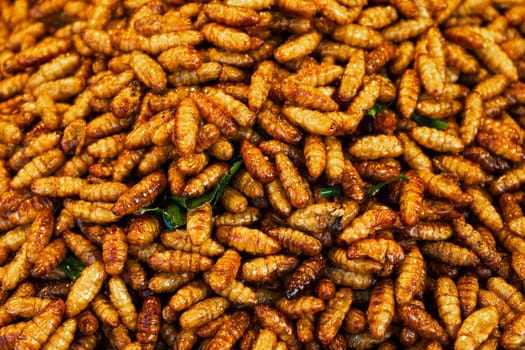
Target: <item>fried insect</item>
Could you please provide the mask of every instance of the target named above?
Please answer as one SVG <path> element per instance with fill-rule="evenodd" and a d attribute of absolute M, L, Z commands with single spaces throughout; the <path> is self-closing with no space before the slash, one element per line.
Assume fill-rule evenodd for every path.
<path fill-rule="evenodd" d="M 137 329 L 137 313 L 136 308 L 132 301 L 131 296 L 124 282 L 120 277 L 112 276 L 108 282 L 109 295 L 111 302 L 118 312 L 120 318 L 122 322 L 126 327 L 128 329 L 133 331 Z"/>
<path fill-rule="evenodd" d="M 326 264 L 326 261 L 323 255 L 317 255 L 305 261 L 298 267 L 294 271 L 291 276 L 286 285 L 285 296 L 289 299 L 294 297 L 302 291 L 312 284 L 321 277 L 323 270 Z"/>
<path fill-rule="evenodd" d="M 306 234 L 299 230 L 291 229 L 293 228 L 277 227 L 279 228 L 272 229 L 268 231 L 268 235 L 276 240 L 280 243 L 283 248 L 287 249 L 291 252 L 297 254 L 304 254 L 312 256 L 317 255 L 320 253 L 322 246 L 321 242 L 316 238 Z"/>
<path fill-rule="evenodd" d="M 337 291 L 333 298 L 328 301 L 325 310 L 320 314 L 316 333 L 319 340 L 324 344 L 328 344 L 333 340 L 342 324 L 344 318 L 352 303 L 352 290 L 348 288 L 342 288 Z"/>
<path fill-rule="evenodd" d="M 393 135 L 367 135 L 357 138 L 356 141 L 346 150 L 350 155 L 358 159 L 365 160 L 372 160 L 391 157 L 394 158 L 402 154 L 403 148 L 399 139 Z"/>
<path fill-rule="evenodd" d="M 408 326 L 413 329 L 422 336 L 438 340 L 444 344 L 448 342 L 449 338 L 447 334 L 440 324 L 426 311 L 420 307 L 414 304 L 406 304 L 399 307 L 398 313 L 402 321 Z"/>
<path fill-rule="evenodd" d="M 34 264 L 31 271 L 31 275 L 36 278 L 42 277 L 46 274 L 50 273 L 65 257 L 67 252 L 67 247 L 63 239 L 55 239 L 43 248 L 35 259 Z"/>
<path fill-rule="evenodd" d="M 244 139 L 241 144 L 241 153 L 245 166 L 252 176 L 262 183 L 266 184 L 270 182 L 274 179 L 277 174 L 275 168 L 266 158 L 258 147 L 254 145 L 248 140 Z"/>
<path fill-rule="evenodd" d="M 280 277 L 281 277 L 288 272 L 294 269 L 299 263 L 298 259 L 292 256 L 276 254 L 277 255 L 270 255 L 265 257 L 255 258 L 247 261 L 242 264 L 242 275 L 244 280 L 248 282 L 268 282 Z"/>
<path fill-rule="evenodd" d="M 385 335 L 393 319 L 395 312 L 394 285 L 393 281 L 390 279 L 386 279 L 373 289 L 367 312 L 367 320 L 372 337 L 376 339 L 382 339 Z"/>
<path fill-rule="evenodd" d="M 14 348 L 18 350 L 23 349 L 38 349 L 47 341 L 49 337 L 59 326 L 64 314 L 65 306 L 63 301 L 59 299 L 48 304 L 41 313 L 33 318 L 32 320 L 28 321 L 22 329 L 17 343 Z"/>
<path fill-rule="evenodd" d="M 292 205 L 297 208 L 303 208 L 310 204 L 312 195 L 309 185 L 302 177 L 293 163 L 287 155 L 282 152 L 278 152 L 275 156 L 275 163 L 277 172 L 280 180 L 287 193 Z"/>
<path fill-rule="evenodd" d="M 215 335 L 211 340 L 209 344 L 209 349 L 228 349 L 232 348 L 245 332 L 250 325 L 250 318 L 249 314 L 245 311 L 237 311 L 233 313 L 230 319 L 226 320 L 220 327 Z"/>
<path fill-rule="evenodd" d="M 185 272 L 192 272 L 205 271 L 211 268 L 213 264 L 211 259 L 208 258 L 197 253 L 190 253 L 177 250 L 165 250 L 167 251 L 154 252 L 149 259 L 148 263 L 151 268 L 159 271 L 176 273 Z"/>
<path fill-rule="evenodd" d="M 398 218 L 396 213 L 390 209 L 371 209 L 354 219 L 351 224 L 344 229 L 339 238 L 349 244 L 360 239 L 365 238 L 374 232 L 382 229 L 391 227 L 395 223 Z"/>
<path fill-rule="evenodd" d="M 404 260 L 405 256 L 402 247 L 396 242 L 394 240 L 382 238 L 365 238 L 352 243 L 347 250 L 347 255 L 349 259 L 369 257 L 381 263 L 387 262 L 392 264 L 396 264 Z"/>
<path fill-rule="evenodd" d="M 493 329 L 498 326 L 499 314 L 497 308 L 494 306 L 487 306 L 474 312 L 464 320 L 458 332 L 457 338 L 454 344 L 454 349 L 461 349 L 471 347 L 477 347 L 489 337 Z M 502 338 L 503 344 L 505 338 Z"/>
<path fill-rule="evenodd" d="M 240 52 L 248 51 L 252 45 L 250 36 L 238 30 L 215 23 L 208 23 L 202 27 L 202 34 L 205 40 L 217 47 L 221 48 L 227 51 Z"/>
<path fill-rule="evenodd" d="M 179 322 L 182 328 L 185 329 L 195 328 L 205 324 L 223 314 L 230 305 L 230 302 L 226 299 L 222 297 L 212 297 L 199 302 L 188 309 L 180 315 Z"/>
<path fill-rule="evenodd" d="M 448 335 L 452 338 L 456 338 L 459 329 L 462 324 L 459 294 L 455 283 L 449 276 L 439 276 L 436 282 L 436 288 L 434 292 L 434 296 L 438 309 L 438 313 L 444 325 L 444 327 Z"/>
<path fill-rule="evenodd" d="M 277 253 L 281 248 L 278 242 L 261 231 L 260 230 L 239 226 L 220 226 L 216 231 L 216 237 L 219 242 L 230 246 L 240 251 L 243 251 L 255 255 L 268 255 Z"/>
<path fill-rule="evenodd" d="M 263 327 L 267 328 L 271 330 L 276 334 L 278 338 L 284 342 L 289 346 L 294 347 L 298 347 L 298 342 L 295 330 L 291 321 L 284 315 L 279 311 L 269 306 L 263 305 L 257 305 L 254 309 L 257 318 Z"/>
<path fill-rule="evenodd" d="M 210 238 L 211 234 L 212 220 L 212 206 L 208 203 L 206 203 L 192 210 L 188 211 L 187 216 L 187 230 L 191 243 L 198 246 L 202 245 L 206 240 Z"/>
<path fill-rule="evenodd" d="M 181 311 L 186 309 L 192 305 L 210 296 L 211 292 L 210 288 L 202 281 L 193 281 L 177 290 L 177 291 L 171 298 L 169 302 L 169 306 L 172 310 L 177 311 Z"/>
<path fill-rule="evenodd" d="M 136 212 L 138 210 L 143 206 L 150 204 L 164 189 L 166 187 L 167 181 L 165 174 L 162 172 L 154 172 L 139 181 L 120 196 L 116 203 L 112 206 L 111 211 L 116 215 L 122 216 L 122 215 Z"/>
<path fill-rule="evenodd" d="M 107 325 L 111 327 L 116 327 L 119 323 L 119 315 L 116 309 L 115 309 L 106 295 L 102 293 L 98 293 L 91 302 L 91 307 L 97 316 L 100 321 Z"/>
<path fill-rule="evenodd" d="M 312 31 L 312 32 L 304 34 L 288 41 L 275 49 L 274 53 L 274 57 L 279 63 L 283 63 L 299 59 L 309 54 L 314 51 L 321 41 L 322 37 L 320 33 L 316 31 Z"/>
<path fill-rule="evenodd" d="M 440 241 L 436 242 L 427 242 L 422 245 L 421 248 L 422 253 L 432 258 L 447 264 L 461 266 L 474 266 L 478 264 L 479 260 L 478 256 L 468 249 L 446 241 Z"/>
<path fill-rule="evenodd" d="M 107 274 L 114 276 L 118 275 L 123 271 L 127 256 L 128 246 L 126 236 L 124 230 L 116 225 L 113 225 L 107 229 L 104 235 L 104 239 L 102 249 L 102 256 Z"/>
<path fill-rule="evenodd" d="M 73 285 L 65 303 L 65 314 L 69 317 L 74 317 L 87 307 L 100 290 L 107 275 L 104 269 L 104 264 L 100 261 L 96 261 L 84 269 L 79 277 Z"/>
<path fill-rule="evenodd" d="M 20 189 L 30 185 L 35 179 L 47 176 L 52 174 L 62 166 L 65 161 L 65 155 L 60 149 L 54 148 L 35 157 L 28 163 L 21 168 L 12 179 L 10 183 L 10 186 L 15 189 Z"/>

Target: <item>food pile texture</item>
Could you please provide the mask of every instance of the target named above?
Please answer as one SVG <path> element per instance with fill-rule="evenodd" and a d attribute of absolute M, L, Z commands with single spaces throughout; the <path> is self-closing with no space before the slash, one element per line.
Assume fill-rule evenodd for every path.
<path fill-rule="evenodd" d="M 516 349 L 525 346 L 525 152 L 525 0 L 236 0 L 214 1 L 152 0 L 0 0 L 0 349 L 372 349 Z"/>

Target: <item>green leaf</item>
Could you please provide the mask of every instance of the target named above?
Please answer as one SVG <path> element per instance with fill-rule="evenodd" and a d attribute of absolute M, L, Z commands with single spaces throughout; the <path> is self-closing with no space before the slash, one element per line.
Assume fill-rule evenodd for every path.
<path fill-rule="evenodd" d="M 387 181 L 379 183 L 379 184 L 373 186 L 365 187 L 365 192 L 368 197 L 374 196 L 375 195 L 385 186 L 391 183 L 400 180 L 406 181 L 404 182 L 409 183 L 409 179 L 403 174 L 400 175 L 395 177 Z"/>
<path fill-rule="evenodd" d="M 367 111 L 366 115 L 370 116 L 373 118 L 375 118 L 380 111 L 384 108 L 386 107 L 386 106 L 378 102 L 375 102 L 373 106 Z"/>
<path fill-rule="evenodd" d="M 76 281 L 85 267 L 85 266 L 74 254 L 68 253 L 65 258 L 58 266 L 59 269 L 65 273 L 67 277 L 73 281 Z"/>
<path fill-rule="evenodd" d="M 344 195 L 343 191 L 341 186 L 338 185 L 338 186 L 323 188 L 320 190 L 319 195 L 321 197 L 341 196 Z"/>
<path fill-rule="evenodd" d="M 172 229 L 180 227 L 186 225 L 186 209 L 174 200 L 169 198 L 162 201 L 159 205 L 161 207 L 153 206 L 144 207 L 141 209 L 141 213 L 150 212 L 154 212 L 160 214 L 165 224 L 168 229 Z"/>
<path fill-rule="evenodd" d="M 220 180 L 214 187 L 217 186 L 215 193 L 215 197 L 212 201 L 212 205 L 215 206 L 227 186 L 230 182 L 232 178 L 235 174 L 240 168 L 242 164 L 242 159 L 238 159 L 240 160 L 235 161 L 230 168 L 227 174 L 223 176 Z"/>
<path fill-rule="evenodd" d="M 195 209 L 196 208 L 207 202 L 211 202 L 214 207 L 235 173 L 238 171 L 242 164 L 242 159 L 237 159 L 235 158 L 228 172 L 206 193 L 199 197 L 193 198 L 186 198 L 175 196 L 163 196 L 161 200 L 151 205 L 141 209 L 141 213 L 148 212 L 155 212 L 161 215 L 165 224 L 168 229 L 174 229 L 185 225 L 186 223 L 187 210 Z"/>
<path fill-rule="evenodd" d="M 434 128 L 440 130 L 444 130 L 448 129 L 448 127 L 447 123 L 441 120 L 438 120 L 426 118 L 421 116 L 415 112 L 411 115 L 411 119 L 418 123 L 420 125 L 429 127 Z"/>

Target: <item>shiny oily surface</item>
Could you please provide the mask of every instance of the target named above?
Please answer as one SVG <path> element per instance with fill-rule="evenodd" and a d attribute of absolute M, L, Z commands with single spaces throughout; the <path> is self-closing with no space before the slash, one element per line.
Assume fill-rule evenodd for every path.
<path fill-rule="evenodd" d="M 522 281 L 525 277 L 525 169 L 523 144 L 525 136 L 525 3 L 518 0 L 387 0 L 229 0 L 221 1 L 141 0 L 74 1 L 54 0 L 0 0 L 0 342 L 5 349 L 453 349 L 517 349 L 525 344 L 525 301 Z"/>

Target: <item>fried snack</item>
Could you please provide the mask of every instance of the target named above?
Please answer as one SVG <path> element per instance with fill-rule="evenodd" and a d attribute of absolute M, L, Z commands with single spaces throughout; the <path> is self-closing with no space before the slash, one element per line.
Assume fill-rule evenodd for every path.
<path fill-rule="evenodd" d="M 333 298 L 328 301 L 326 308 L 319 316 L 319 321 L 316 332 L 319 339 L 323 344 L 328 344 L 333 340 L 342 324 L 344 318 L 352 303 L 352 290 L 348 288 L 341 288 L 336 293 Z"/>
<path fill-rule="evenodd" d="M 69 317 L 75 316 L 87 307 L 100 290 L 106 277 L 103 262 L 97 261 L 85 268 L 80 276 L 73 285 L 65 303 L 65 314 Z"/>
<path fill-rule="evenodd" d="M 285 294 L 288 299 L 292 298 L 320 278 L 324 268 L 326 264 L 326 261 L 323 255 L 318 255 L 309 259 L 304 262 L 294 271 L 289 280 L 286 286 Z"/>
<path fill-rule="evenodd" d="M 398 313 L 403 322 L 417 332 L 422 336 L 437 340 L 442 343 L 447 343 L 449 338 L 447 334 L 440 324 L 425 310 L 414 304 L 406 304 L 399 307 Z"/>
<path fill-rule="evenodd" d="M 378 230 L 391 227 L 395 223 L 398 218 L 395 212 L 390 209 L 373 209 L 367 211 L 360 216 L 354 219 L 350 225 L 348 225 L 338 238 L 350 244 L 360 239 L 368 237 L 369 235 Z"/>
<path fill-rule="evenodd" d="M 271 307 L 264 305 L 256 305 L 255 308 L 255 314 L 262 326 L 271 330 L 276 334 L 278 338 L 284 342 L 289 346 L 294 347 L 298 347 L 298 342 L 295 330 L 291 321 L 286 318 L 281 312 Z"/>
<path fill-rule="evenodd" d="M 102 249 L 102 257 L 105 265 L 105 269 L 108 274 L 114 276 L 119 275 L 123 271 L 127 256 L 128 246 L 125 233 L 123 229 L 114 225 L 107 229 L 104 235 L 104 239 Z"/>
<path fill-rule="evenodd" d="M 367 312 L 367 321 L 373 338 L 378 339 L 382 339 L 385 335 L 393 319 L 395 312 L 394 285 L 393 281 L 390 279 L 385 279 L 377 286 L 373 290 Z"/>
<path fill-rule="evenodd" d="M 458 332 L 457 338 L 454 344 L 454 349 L 459 349 L 470 346 L 476 347 L 480 345 L 488 338 L 494 328 L 498 325 L 499 315 L 497 308 L 493 306 L 489 306 L 477 310 L 465 319 Z M 506 340 L 502 337 L 502 339 L 504 345 Z M 509 328 L 508 333 L 512 332 Z"/>

